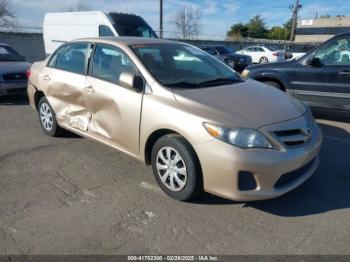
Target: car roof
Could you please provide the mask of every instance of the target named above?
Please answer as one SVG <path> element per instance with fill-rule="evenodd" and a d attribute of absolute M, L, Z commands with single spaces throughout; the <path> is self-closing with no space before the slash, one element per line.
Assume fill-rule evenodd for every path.
<path fill-rule="evenodd" d="M 124 45 L 128 45 L 147 44 L 164 44 L 169 43 L 167 44 L 174 43 L 172 44 L 179 43 L 181 42 L 167 40 L 154 38 L 133 37 L 101 37 L 99 38 L 84 38 L 71 41 L 73 42 L 86 41 L 93 42 L 106 43 L 113 44 L 118 43 Z"/>

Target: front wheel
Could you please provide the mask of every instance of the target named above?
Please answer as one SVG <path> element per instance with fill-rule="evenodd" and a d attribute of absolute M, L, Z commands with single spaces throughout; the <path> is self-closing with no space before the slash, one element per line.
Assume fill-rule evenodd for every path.
<path fill-rule="evenodd" d="M 46 134 L 50 136 L 58 136 L 62 133 L 62 129 L 58 126 L 56 119 L 56 116 L 53 110 L 46 97 L 42 97 L 39 102 L 38 105 L 38 113 L 40 122 L 43 129 Z"/>
<path fill-rule="evenodd" d="M 155 144 L 152 150 L 152 154 L 151 159 L 153 171 L 157 182 L 163 191 L 170 196 L 178 200 L 184 201 L 192 199 L 201 193 L 203 188 L 202 181 L 202 177 L 198 161 L 195 153 L 191 146 L 183 137 L 176 135 L 167 135 L 160 138 Z"/>

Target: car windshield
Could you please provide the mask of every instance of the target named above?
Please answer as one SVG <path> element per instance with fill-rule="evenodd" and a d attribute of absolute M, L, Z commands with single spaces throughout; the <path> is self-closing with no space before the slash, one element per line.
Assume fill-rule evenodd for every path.
<path fill-rule="evenodd" d="M 143 44 L 131 45 L 131 47 L 139 58 L 147 68 L 152 75 L 164 86 L 178 88 L 197 88 L 222 85 L 235 83 L 243 81 L 237 73 L 226 66 L 215 58 L 200 49 L 184 44 L 167 44 Z"/>
<path fill-rule="evenodd" d="M 139 37 L 154 38 L 158 38 L 158 37 L 151 27 L 140 17 L 135 15 L 124 14 L 118 13 L 109 13 L 110 16 L 114 22 L 114 27 L 117 32 L 119 36 L 134 36 Z"/>
<path fill-rule="evenodd" d="M 14 50 L 11 48 L 7 46 L 0 46 L 0 61 L 4 62 L 7 61 L 24 61 L 23 57 Z"/>
<path fill-rule="evenodd" d="M 229 48 L 228 48 L 224 46 L 217 46 L 216 49 L 219 53 L 220 54 L 230 54 L 235 52 Z"/>

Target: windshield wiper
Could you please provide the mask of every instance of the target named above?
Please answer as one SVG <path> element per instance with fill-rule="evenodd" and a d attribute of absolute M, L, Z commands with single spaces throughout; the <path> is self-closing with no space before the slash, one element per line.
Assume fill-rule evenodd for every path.
<path fill-rule="evenodd" d="M 230 84 L 240 82 L 242 82 L 242 80 L 233 78 L 217 78 L 212 80 L 204 81 L 197 84 L 200 86 L 214 86 L 219 85 Z"/>
<path fill-rule="evenodd" d="M 194 88 L 200 86 L 197 83 L 182 81 L 178 82 L 177 82 L 166 84 L 165 85 L 165 86 L 170 87 L 187 88 Z"/>

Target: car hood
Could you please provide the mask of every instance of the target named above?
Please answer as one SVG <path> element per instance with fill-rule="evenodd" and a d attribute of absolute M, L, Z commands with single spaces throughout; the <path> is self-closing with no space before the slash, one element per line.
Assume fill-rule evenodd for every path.
<path fill-rule="evenodd" d="M 184 107 L 207 120 L 227 126 L 253 128 L 257 129 L 263 126 L 292 119 L 299 117 L 305 113 L 305 106 L 298 101 L 287 94 L 277 89 L 253 80 L 248 80 L 241 83 L 224 86 L 195 89 L 173 89 L 175 99 Z"/>
<path fill-rule="evenodd" d="M 0 74 L 15 73 L 19 73 L 26 72 L 27 69 L 29 69 L 31 64 L 27 62 L 20 62 L 10 61 L 8 62 L 0 62 Z"/>

